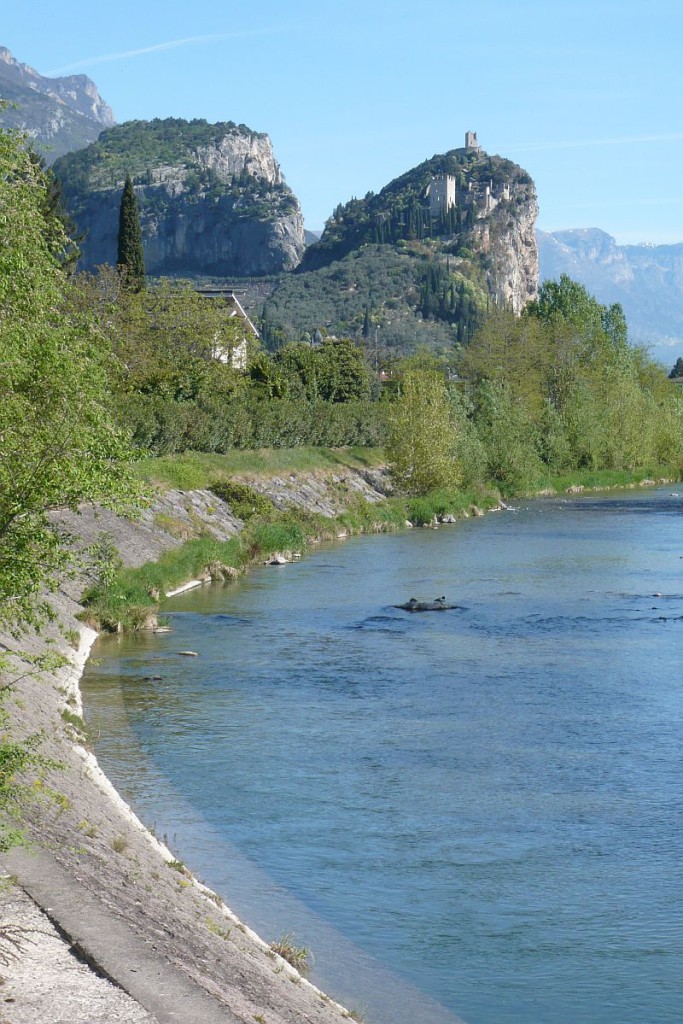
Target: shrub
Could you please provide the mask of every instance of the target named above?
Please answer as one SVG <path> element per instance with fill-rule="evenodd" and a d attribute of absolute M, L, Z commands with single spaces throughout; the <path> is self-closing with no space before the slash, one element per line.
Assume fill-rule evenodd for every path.
<path fill-rule="evenodd" d="M 218 497 L 229 505 L 236 516 L 246 522 L 254 515 L 269 516 L 274 512 L 274 506 L 270 499 L 245 484 L 231 481 L 218 481 L 211 484 L 209 489 Z"/>
<path fill-rule="evenodd" d="M 306 547 L 306 537 L 303 529 L 298 523 L 291 521 L 281 521 L 279 522 L 256 522 L 250 526 L 247 532 L 246 540 L 249 545 L 252 556 L 259 554 L 267 555 L 275 552 L 292 551 L 300 551 Z"/>

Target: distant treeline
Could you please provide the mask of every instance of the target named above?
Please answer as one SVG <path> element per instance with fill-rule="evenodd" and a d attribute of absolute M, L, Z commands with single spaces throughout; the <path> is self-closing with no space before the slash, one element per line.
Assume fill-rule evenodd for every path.
<path fill-rule="evenodd" d="M 683 460 L 683 403 L 679 389 L 643 350 L 630 346 L 621 306 L 604 307 L 568 277 L 543 284 L 539 298 L 519 317 L 497 309 L 485 317 L 476 307 L 463 319 L 469 300 L 468 282 L 434 266 L 422 280 L 423 311 L 456 316 L 472 325 L 472 340 L 439 356 L 427 352 L 378 364 L 368 316 L 366 349 L 349 339 L 326 337 L 321 329 L 314 340 L 286 343 L 270 354 L 252 337 L 244 370 L 231 366 L 230 357 L 245 338 L 245 325 L 214 300 L 207 300 L 190 287 L 166 282 L 132 294 L 113 271 L 79 279 L 77 294 L 82 308 L 97 311 L 106 346 L 114 353 L 112 384 L 120 420 L 137 448 L 157 455 L 184 451 L 225 452 L 233 448 L 363 445 L 389 445 L 414 445 L 416 465 L 427 463 L 438 446 L 456 477 L 495 484 L 509 493 L 530 488 L 550 475 L 578 469 L 632 470 L 638 467 L 680 464 Z M 415 481 L 404 471 L 403 485 L 415 490 Z M 403 421 L 400 414 L 410 405 L 410 416 Z"/>

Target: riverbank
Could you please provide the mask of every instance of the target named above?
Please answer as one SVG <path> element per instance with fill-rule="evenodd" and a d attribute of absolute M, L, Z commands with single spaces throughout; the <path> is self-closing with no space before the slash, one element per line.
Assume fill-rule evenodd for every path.
<path fill-rule="evenodd" d="M 86 580 L 82 577 L 61 589 L 54 602 L 59 621 L 38 638 L 0 638 L 12 658 L 8 675 L 15 688 L 9 711 L 12 736 L 41 735 L 40 752 L 51 764 L 35 783 L 30 803 L 22 809 L 22 825 L 30 844 L 2 856 L 2 863 L 65 937 L 70 948 L 132 996 L 154 1020 L 193 1023 L 197 1021 L 262 1021 L 266 1024 L 293 1024 L 302 1020 L 326 1024 L 348 1019 L 352 1014 L 321 993 L 233 914 L 220 898 L 198 882 L 169 849 L 146 830 L 103 775 L 91 751 L 77 684 L 96 633 L 79 621 L 79 598 Z M 120 520 L 106 512 L 86 512 L 63 522 L 87 549 L 106 537 L 107 546 L 116 546 L 127 566 L 140 565 L 182 545 L 183 538 L 162 528 L 164 515 L 195 528 L 206 519 L 214 533 L 229 539 L 240 533 L 241 523 L 213 494 L 165 492 L 144 512 L 139 521 Z M 328 489 L 322 479 L 309 482 L 319 501 L 329 489 L 331 502 L 347 485 L 358 489 L 368 500 L 382 497 L 357 472 L 335 473 Z M 12 992 L 16 1002 L 6 1013 L 7 1022 L 22 1022 L 22 1005 L 35 1006 L 36 992 L 28 989 L 25 974 Z M 33 1019 L 50 1021 L 50 1001 Z M 94 1020 L 85 1000 L 83 1022 Z M 79 1020 L 75 1010 L 69 1014 L 73 1024 Z M 42 672 L 35 664 L 49 659 Z"/>
<path fill-rule="evenodd" d="M 124 929 L 123 958 L 108 966 L 76 925 L 54 918 L 60 929 L 126 991 L 133 989 L 138 976 L 149 977 L 166 965 L 205 1000 L 207 992 L 222 1020 L 265 1020 L 268 1024 L 304 1020 L 325 1022 L 348 1018 L 349 1012 L 333 1004 L 281 961 L 222 904 L 220 900 L 197 883 L 170 851 L 145 830 L 102 775 L 89 751 L 77 682 L 94 635 L 77 618 L 83 579 L 60 591 L 57 608 L 63 627 L 29 643 L 4 638 L 5 646 L 34 658 L 62 652 L 69 661 L 60 668 L 38 672 L 24 659 L 15 660 L 16 698 L 11 712 L 16 736 L 43 732 L 42 754 L 64 767 L 48 772 L 35 790 L 35 800 L 25 815 L 25 828 L 41 855 L 16 850 L 7 865 L 46 908 L 52 906 L 50 880 L 62 871 L 66 877 L 66 907 L 99 906 L 104 919 Z M 159 494 L 137 523 L 119 520 L 107 513 L 85 513 L 67 524 L 88 548 L 104 537 L 121 552 L 125 565 L 137 566 L 183 546 L 185 532 L 210 529 L 216 539 L 235 540 L 243 524 L 212 492 L 165 491 Z M 365 471 L 335 472 L 330 477 L 285 475 L 270 481 L 261 478 L 249 481 L 276 503 L 297 494 L 306 513 L 341 514 L 351 498 L 378 505 L 387 497 L 380 471 L 369 481 Z M 205 1012 L 192 1012 L 179 1019 L 190 1021 L 211 1019 Z M 175 1010 L 156 1006 L 155 1019 Z M 132 967 L 126 950 L 140 950 Z M 145 967 L 142 952 L 152 957 Z"/>

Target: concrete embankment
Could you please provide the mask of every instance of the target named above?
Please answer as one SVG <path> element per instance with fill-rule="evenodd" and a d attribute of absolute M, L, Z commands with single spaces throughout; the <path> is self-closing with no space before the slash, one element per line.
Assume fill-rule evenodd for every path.
<path fill-rule="evenodd" d="M 242 1021 L 287 1024 L 304 1021 L 326 1024 L 348 1019 L 349 1013 L 311 985 L 230 912 L 220 898 L 200 884 L 137 819 L 99 769 L 84 729 L 78 682 L 95 634 L 77 621 L 82 580 L 65 585 L 54 600 L 60 622 L 37 638 L 0 637 L 4 649 L 13 653 L 10 676 L 15 690 L 9 707 L 14 735 L 42 735 L 40 754 L 58 766 L 47 769 L 22 817 L 30 844 L 1 857 L 0 861 L 31 900 L 10 889 L 4 895 L 4 920 L 38 920 L 35 945 L 25 942 L 25 955 L 1 970 L 6 978 L 4 1017 L 10 1024 L 54 1020 L 58 979 L 48 984 L 47 965 L 56 959 L 54 925 L 64 944 L 114 984 L 98 989 L 90 972 L 62 976 L 70 1024 L 116 1020 L 186 1024 Z M 85 511 L 65 524 L 84 546 L 106 535 L 129 566 L 140 565 L 203 530 L 223 540 L 238 533 L 242 523 L 212 493 L 165 491 L 137 521 L 125 521 L 105 512 Z M 382 473 L 344 471 L 258 482 L 258 487 L 279 505 L 290 503 L 329 515 L 342 510 L 347 498 L 356 494 L 372 501 L 383 497 Z M 35 668 L 35 658 L 63 654 L 67 662 L 57 669 Z M 30 972 L 24 968 L 28 956 L 34 956 Z M 121 990 L 132 998 L 124 1006 Z"/>

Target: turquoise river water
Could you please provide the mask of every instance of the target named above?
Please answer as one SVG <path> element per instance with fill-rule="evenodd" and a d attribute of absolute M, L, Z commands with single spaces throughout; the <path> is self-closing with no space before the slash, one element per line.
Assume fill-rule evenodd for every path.
<path fill-rule="evenodd" d="M 650 491 L 537 501 L 450 527 L 355 539 L 318 549 L 293 566 L 258 569 L 237 584 L 207 586 L 167 602 L 173 633 L 102 639 L 84 678 L 87 718 L 99 736 L 95 750 L 104 769 L 125 798 L 233 908 L 268 940 L 291 930 L 316 956 L 311 979 L 379 1024 L 677 1024 L 683 1019 L 683 494 L 675 485 Z M 392 607 L 414 595 L 427 600 L 442 595 L 460 607 L 448 612 L 411 614 Z M 199 658 L 177 657 L 189 647 Z"/>

